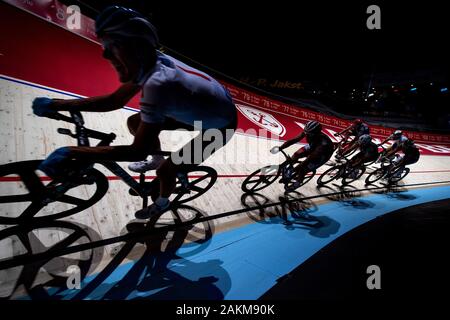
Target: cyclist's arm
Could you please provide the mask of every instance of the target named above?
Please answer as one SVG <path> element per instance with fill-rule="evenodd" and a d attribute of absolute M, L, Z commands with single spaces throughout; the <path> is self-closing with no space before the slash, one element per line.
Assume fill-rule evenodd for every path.
<path fill-rule="evenodd" d="M 385 144 L 386 142 L 390 140 L 391 136 L 388 137 L 383 141 L 379 144 L 381 146 Z"/>
<path fill-rule="evenodd" d="M 141 122 L 136 132 L 134 141 L 131 145 L 109 146 L 83 147 L 68 147 L 70 151 L 70 156 L 79 160 L 92 161 L 138 161 L 143 160 L 150 154 L 155 151 L 160 151 L 160 145 L 158 136 L 162 128 L 160 125 L 150 124 Z"/>
<path fill-rule="evenodd" d="M 342 135 L 348 133 L 353 127 L 354 126 L 350 126 L 340 132 L 337 134 Z"/>
<path fill-rule="evenodd" d="M 141 86 L 133 83 L 125 83 L 114 92 L 110 94 L 102 96 L 79 99 L 63 100 L 55 99 L 51 107 L 58 111 L 79 111 L 102 112 L 113 111 L 121 108 L 135 95 L 141 90 Z"/>
<path fill-rule="evenodd" d="M 284 149 L 287 148 L 292 145 L 300 141 L 306 136 L 304 132 L 301 133 L 295 137 L 287 141 L 280 146 L 280 149 Z"/>

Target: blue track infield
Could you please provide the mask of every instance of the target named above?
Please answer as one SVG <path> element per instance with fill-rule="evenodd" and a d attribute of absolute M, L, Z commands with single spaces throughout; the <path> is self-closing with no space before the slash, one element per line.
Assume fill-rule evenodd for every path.
<path fill-rule="evenodd" d="M 277 279 L 290 272 L 328 244 L 347 232 L 369 221 L 392 211 L 419 204 L 450 198 L 450 186 L 408 190 L 400 193 L 372 194 L 363 197 L 322 204 L 314 208 L 310 213 L 313 218 L 306 220 L 289 218 L 293 223 L 289 225 L 284 224 L 282 219 L 277 217 L 262 223 L 253 223 L 214 235 L 208 242 L 197 248 L 202 250 L 192 251 L 192 246 L 188 244 L 182 246 L 176 253 L 145 254 L 138 260 L 119 265 L 99 283 L 96 273 L 84 279 L 81 290 L 66 290 L 53 297 L 65 300 L 82 298 L 87 299 L 237 299 L 250 300 L 257 299 L 276 284 Z"/>

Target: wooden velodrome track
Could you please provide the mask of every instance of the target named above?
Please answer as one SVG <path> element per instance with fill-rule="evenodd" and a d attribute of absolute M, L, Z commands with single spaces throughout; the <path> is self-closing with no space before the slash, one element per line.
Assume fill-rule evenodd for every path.
<path fill-rule="evenodd" d="M 43 158 L 56 148 L 67 145 L 75 145 L 75 141 L 69 137 L 57 134 L 56 129 L 61 127 L 73 129 L 70 124 L 33 116 L 31 109 L 31 101 L 38 96 L 66 99 L 71 98 L 66 94 L 0 78 L 0 134 L 2 142 L 0 148 L 0 164 Z M 227 146 L 208 159 L 204 164 L 215 168 L 219 176 L 214 186 L 204 195 L 187 204 L 196 209 L 205 217 L 243 209 L 241 184 L 247 175 L 263 166 L 282 162 L 283 158 L 268 152 L 270 148 L 281 143 L 278 141 L 259 138 L 236 133 Z M 95 166 L 109 178 L 109 191 L 100 201 L 90 208 L 61 220 L 76 224 L 91 234 L 95 234 L 96 240 L 113 238 L 126 234 L 126 226 L 134 217 L 134 212 L 142 207 L 140 199 L 129 196 L 128 187 L 100 165 Z M 414 184 L 450 181 L 450 167 L 449 158 L 444 156 L 422 156 L 419 162 L 412 166 L 412 171 L 402 183 L 407 185 Z M 123 109 L 116 112 L 84 114 L 87 127 L 107 133 L 113 132 L 118 135 L 113 144 L 128 144 L 133 140 L 126 127 L 126 119 L 136 111 Z M 45 248 L 64 239 L 68 235 L 63 229 L 51 227 L 33 231 L 35 252 L 40 252 Z M 248 212 L 244 212 L 211 220 L 213 232 L 218 233 L 245 224 L 253 222 Z M 0 262 L 28 251 L 15 235 L 0 239 Z M 23 267 L 17 267 L 0 270 L 0 296 L 9 296 Z M 161 137 L 163 150 L 175 150 L 191 137 L 186 132 L 162 132 Z M 99 272 L 116 254 L 122 243 L 118 242 L 101 247 L 101 261 L 89 270 L 89 274 Z M 271 201 L 278 202 L 284 191 L 281 184 L 275 183 L 260 192 Z M 16 204 L 0 206 L 0 216 L 15 216 L 25 208 Z M 315 180 L 297 190 L 304 196 L 313 196 L 321 193 L 316 188 Z M 0 187 L 2 195 L 18 188 L 18 182 L 1 180 Z M 39 215 L 45 215 L 55 210 L 60 210 L 64 207 L 71 208 L 68 204 L 59 203 L 47 205 Z M 64 274 L 71 260 L 61 263 L 52 265 L 52 272 Z M 91 191 L 88 186 L 72 191 L 74 196 L 86 196 Z M 137 245 L 124 260 L 132 259 L 142 251 L 144 245 Z M 38 282 L 48 278 L 49 268 L 39 270 L 36 278 Z M 352 185 L 358 189 L 365 188 L 362 179 Z M 82 259 L 87 252 L 71 254 L 76 258 Z M 170 212 L 161 218 L 167 221 L 173 220 Z M 312 200 L 316 203 L 329 201 L 326 197 Z M 256 205 L 255 199 L 248 199 L 247 206 Z M 16 296 L 23 294 L 23 288 L 17 288 Z M 292 154 L 299 145 L 291 147 L 288 151 Z M 192 216 L 192 211 L 186 209 L 183 214 Z M 0 230 L 6 230 L 9 225 L 0 225 Z M 87 240 L 81 238 L 77 243 L 81 244 Z M 322 167 L 317 173 L 324 172 Z M 126 169 L 127 163 L 121 163 Z M 155 173 L 149 172 L 149 178 Z"/>

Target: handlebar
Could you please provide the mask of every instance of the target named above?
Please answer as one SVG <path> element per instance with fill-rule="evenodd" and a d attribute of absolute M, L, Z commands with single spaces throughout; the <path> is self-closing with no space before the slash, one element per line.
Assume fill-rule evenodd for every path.
<path fill-rule="evenodd" d="M 108 134 L 101 132 L 89 129 L 84 126 L 85 122 L 83 117 L 80 111 L 70 111 L 70 117 L 62 114 L 58 112 L 49 117 L 49 118 L 60 121 L 64 121 L 75 125 L 75 133 L 73 133 L 68 129 L 62 128 L 58 128 L 57 132 L 61 134 L 68 135 L 76 139 L 78 143 L 78 146 L 90 146 L 89 138 L 93 138 L 101 141 L 97 145 L 102 146 L 109 145 L 117 136 L 113 133 Z"/>

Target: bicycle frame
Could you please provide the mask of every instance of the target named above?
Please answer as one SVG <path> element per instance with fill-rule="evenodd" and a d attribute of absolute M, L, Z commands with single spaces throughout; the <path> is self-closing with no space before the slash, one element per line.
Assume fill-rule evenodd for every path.
<path fill-rule="evenodd" d="M 108 134 L 90 129 L 84 127 L 84 121 L 80 112 L 70 112 L 71 117 L 68 117 L 59 113 L 52 118 L 75 124 L 75 135 L 70 130 L 61 128 L 57 129 L 58 133 L 71 136 L 71 137 L 76 138 L 78 146 L 90 146 L 90 142 L 89 138 L 92 138 L 100 140 L 97 146 L 108 146 L 117 136 L 113 133 Z M 96 163 L 102 164 L 105 167 L 112 173 L 118 177 L 141 197 L 144 198 L 148 196 L 148 192 L 143 186 L 142 181 L 138 182 L 128 173 L 114 161 L 101 161 Z M 171 154 L 168 152 L 159 151 L 158 154 L 165 155 Z"/>

